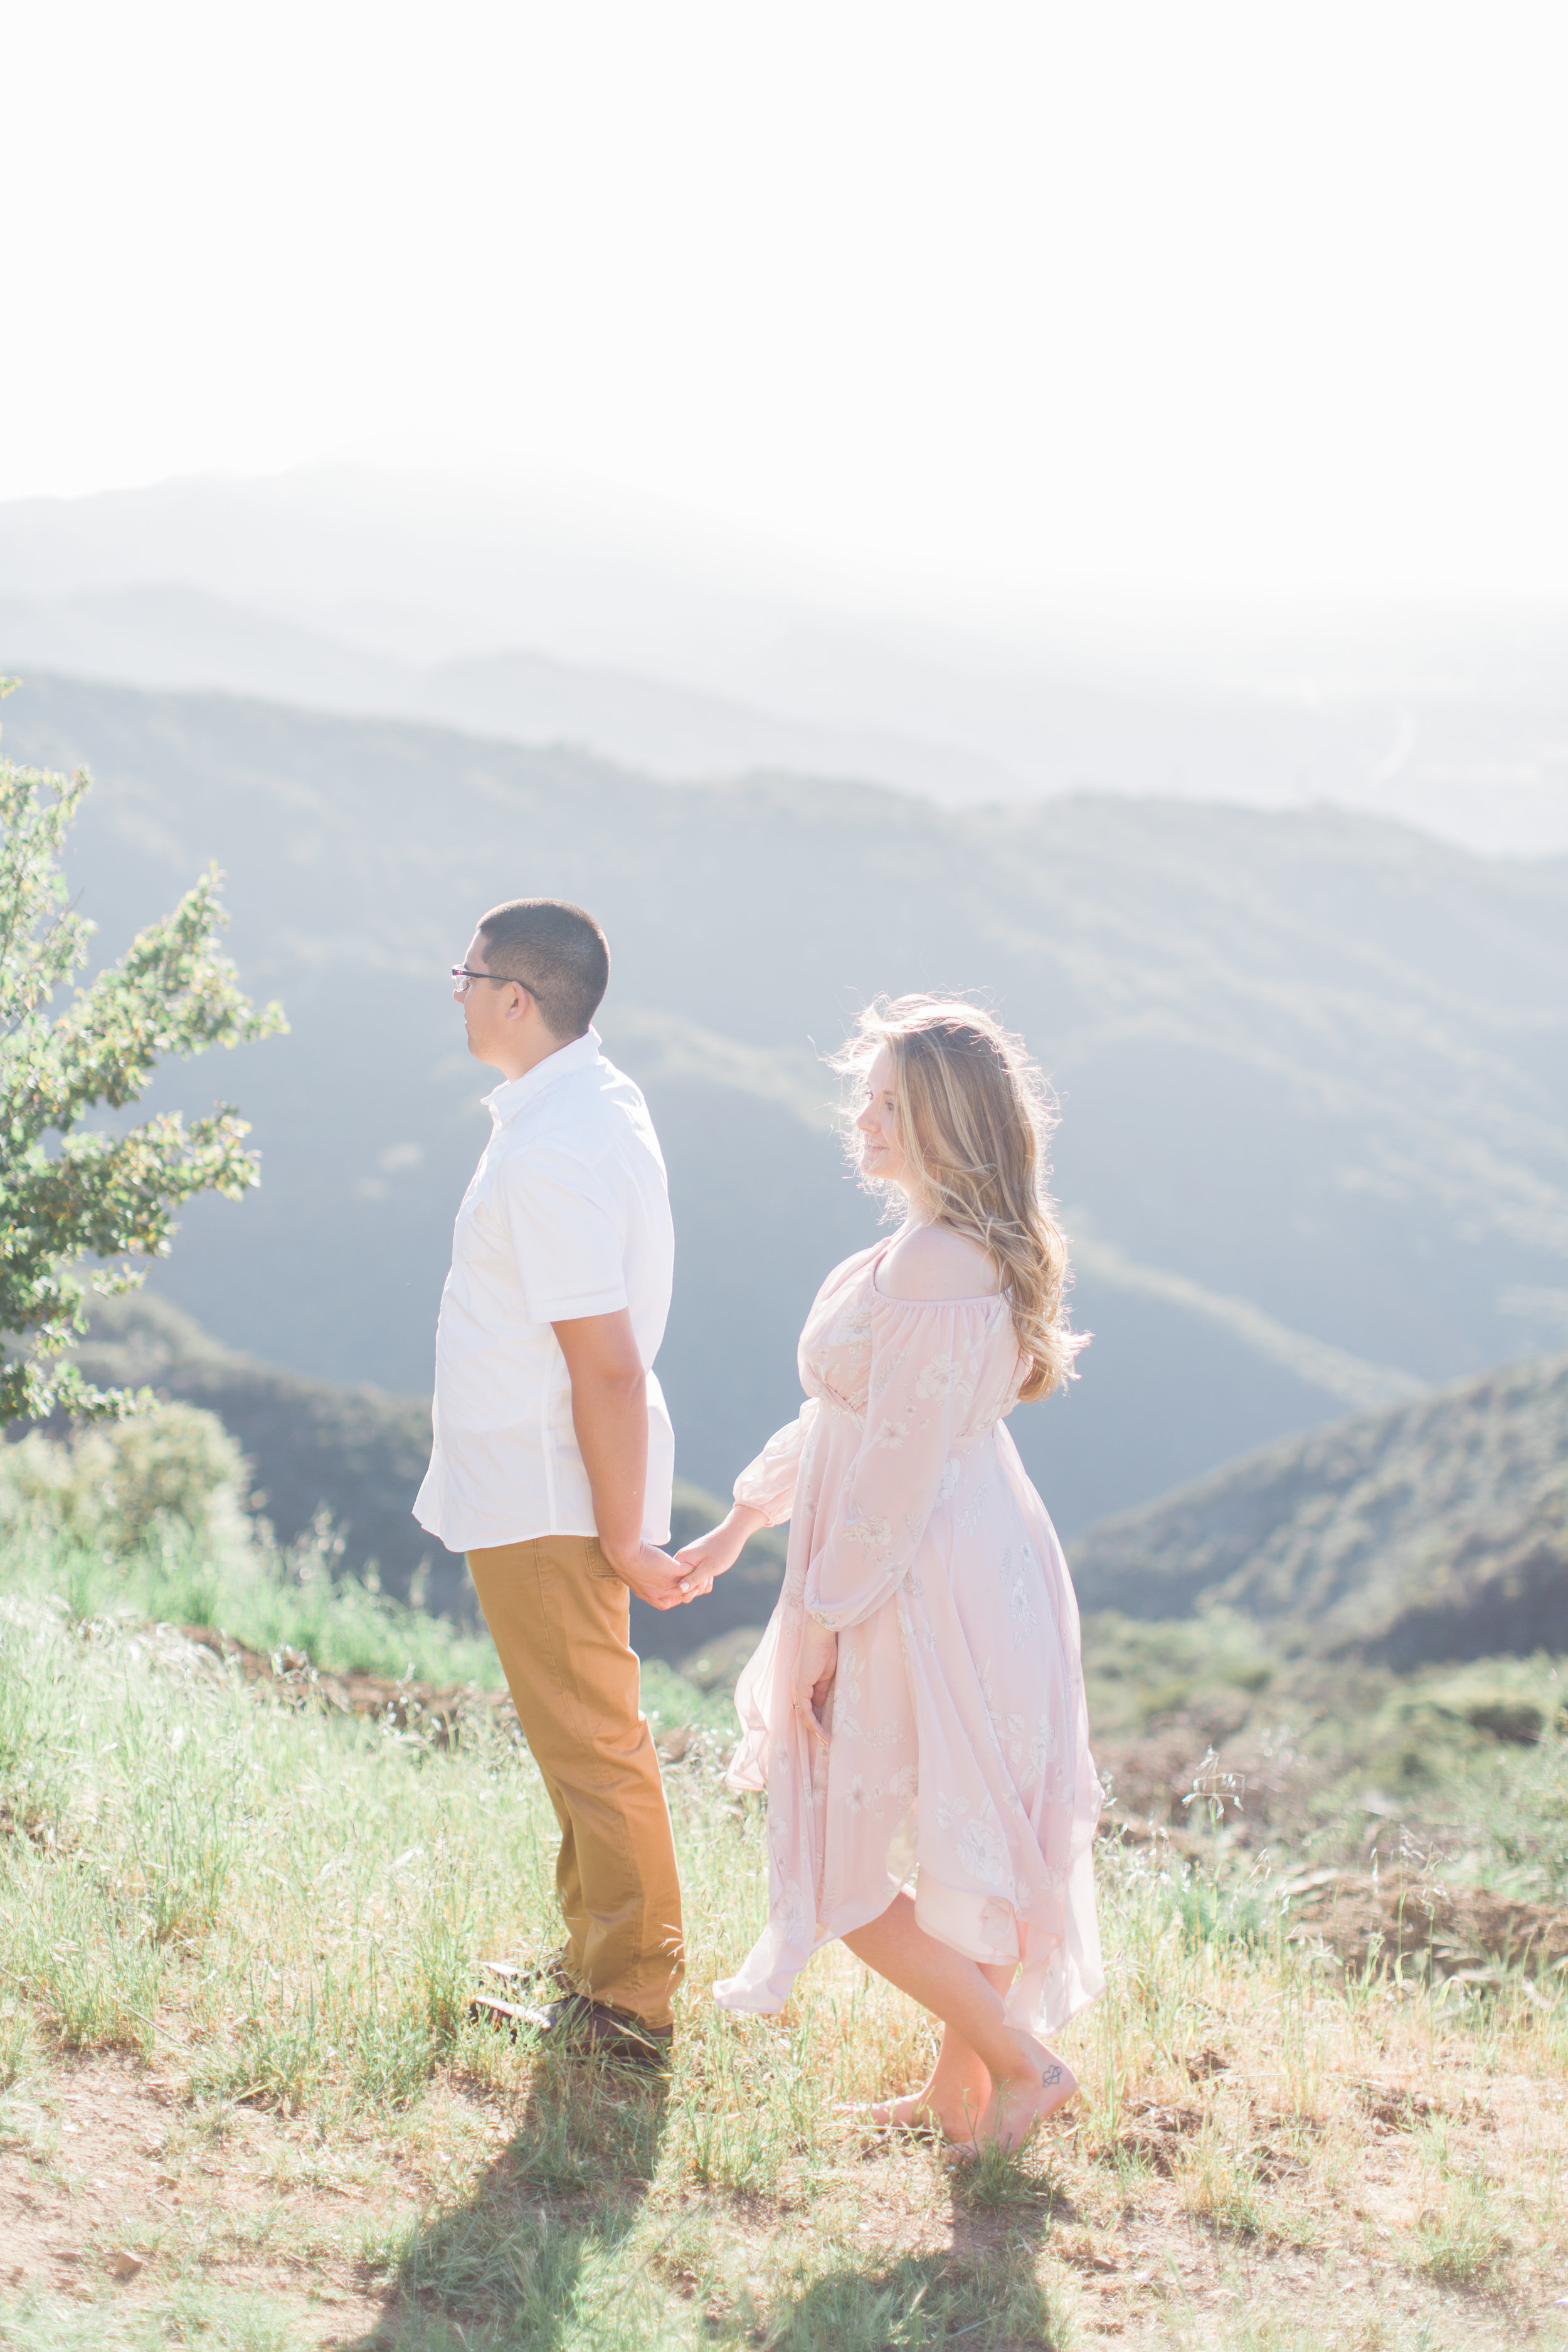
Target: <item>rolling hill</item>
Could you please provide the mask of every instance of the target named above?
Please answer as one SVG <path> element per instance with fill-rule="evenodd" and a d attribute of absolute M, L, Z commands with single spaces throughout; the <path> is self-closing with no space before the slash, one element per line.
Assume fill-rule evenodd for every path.
<path fill-rule="evenodd" d="M 1262 1450 L 1151 1506 L 1088 1529 L 1074 1549 L 1075 1579 L 1084 1608 L 1165 1620 L 1218 1602 L 1259 1621 L 1276 1647 L 1406 1670 L 1424 1664 L 1542 1649 L 1568 1652 L 1568 1355 L 1507 1367 L 1393 1412 L 1364 1415 Z"/>
<path fill-rule="evenodd" d="M 269 695 L 306 709 L 434 720 L 524 743 L 576 745 L 671 781 L 724 778 L 764 767 L 820 775 L 851 773 L 960 801 L 1028 790 L 1026 773 L 969 746 L 867 727 L 813 725 L 741 700 L 616 668 L 561 661 L 521 649 L 419 662 L 374 651 L 276 614 L 176 583 L 83 590 L 54 600 L 0 595 L 0 671 L 44 669 L 160 688 L 211 688 Z"/>
<path fill-rule="evenodd" d="M 221 1091 L 253 1118 L 266 1181 L 245 1203 L 196 1202 L 155 1286 L 231 1348 L 313 1378 L 425 1394 L 451 1215 L 486 1131 L 446 973 L 482 906 L 517 891 L 558 892 L 590 903 L 609 929 L 616 963 L 602 1022 L 607 1047 L 646 1086 L 668 1157 L 679 1246 L 676 1306 L 661 1361 L 686 1474 L 718 1491 L 795 1404 L 795 1336 L 823 1271 L 876 1233 L 872 1209 L 845 1176 L 817 1058 L 878 989 L 979 987 L 1032 1042 L 1062 1094 L 1058 1181 L 1079 1265 L 1076 1316 L 1096 1337 L 1068 1399 L 1016 1415 L 1018 1440 L 1065 1533 L 1144 1501 L 1289 1432 L 1410 1398 L 1568 1335 L 1568 866 L 1496 864 L 1336 810 L 1281 813 L 1095 796 L 960 813 L 868 786 L 763 775 L 729 786 L 668 787 L 567 750 L 531 751 L 427 726 L 337 718 L 220 695 L 168 695 L 34 677 L 5 707 L 6 750 L 60 767 L 87 760 L 100 779 L 68 856 L 71 885 L 113 953 L 213 856 L 228 868 L 233 949 L 251 989 L 284 999 L 292 1034 L 159 1079 L 156 1100 L 201 1107 Z"/>
<path fill-rule="evenodd" d="M 702 524 L 689 511 L 573 488 L 341 465 L 305 467 L 261 478 L 192 477 L 83 497 L 0 501 L 0 663 L 165 688 L 216 687 L 353 713 L 435 719 L 534 745 L 566 741 L 677 781 L 723 780 L 757 768 L 874 781 L 960 805 L 1087 789 L 1297 808 L 1319 800 L 1403 820 L 1488 852 L 1560 855 L 1568 845 L 1563 605 L 1425 602 L 1289 610 L 1076 596 L 1048 613 L 983 614 L 955 592 L 948 618 L 907 608 L 902 596 Z"/>
<path fill-rule="evenodd" d="M 1217 1605 L 1254 1620 L 1269 1652 L 1409 1670 L 1432 1663 L 1568 1648 L 1568 1355 L 1509 1366 L 1393 1411 L 1364 1414 L 1260 1450 L 1159 1501 L 1083 1530 L 1071 1548 L 1075 1580 L 1083 1610 L 1167 1622 Z M 90 1379 L 140 1386 L 216 1412 L 246 1451 L 258 1485 L 248 1500 L 289 1544 L 326 1508 L 343 1539 L 344 1566 L 360 1573 L 374 1562 L 384 1589 L 465 1622 L 474 1616 L 472 1591 L 461 1562 L 431 1544 L 407 1510 L 429 1454 L 428 1408 L 367 1385 L 348 1388 L 280 1370 L 224 1348 L 167 1301 L 144 1293 L 97 1303 L 80 1361 Z M 634 1601 L 634 1637 L 641 1654 L 679 1660 L 735 1629 L 765 1622 L 784 1568 L 784 1530 L 764 1533 L 707 1600 L 663 1616 Z M 698 1487 L 678 1481 L 673 1522 L 676 1543 L 710 1525 L 722 1506 Z"/>
<path fill-rule="evenodd" d="M 956 806 L 1051 796 L 1085 788 L 1280 809 L 1319 799 L 1404 821 L 1488 854 L 1561 854 L 1568 845 L 1568 776 L 1561 754 L 1563 699 L 1530 683 L 1435 683 L 1332 693 L 1250 688 L 1058 668 L 1018 676 L 990 664 L 972 672 L 834 632 L 795 630 L 751 693 L 721 692 L 619 666 L 562 659 L 526 646 L 417 658 L 175 580 L 91 587 L 47 600 L 4 594 L 5 511 L 0 508 L 0 669 L 64 673 L 161 689 L 226 689 L 325 711 L 436 721 L 529 746 L 572 746 L 671 782 L 724 781 L 759 771 L 875 782 Z"/>

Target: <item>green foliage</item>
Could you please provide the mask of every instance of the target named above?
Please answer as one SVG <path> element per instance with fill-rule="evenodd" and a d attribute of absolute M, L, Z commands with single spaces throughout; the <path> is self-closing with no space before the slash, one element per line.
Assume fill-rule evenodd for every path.
<path fill-rule="evenodd" d="M 1279 1668 L 1258 1622 L 1216 1607 L 1186 1619 L 1140 1620 L 1108 1610 L 1087 1614 L 1083 1621 L 1083 1655 L 1091 1695 L 1091 1719 L 1098 1736 L 1118 1735 L 1223 1692 L 1251 1699 L 1267 1691 Z"/>
<path fill-rule="evenodd" d="M 1241 1622 L 1279 1657 L 1303 1655 L 1407 1671 L 1432 1663 L 1568 1644 L 1563 1597 L 1568 1541 L 1568 1355 L 1503 1367 L 1388 1412 L 1369 1413 L 1255 1451 L 1175 1492 L 1089 1529 L 1072 1545 L 1075 1581 L 1086 1610 L 1149 1621 L 1156 1643 L 1182 1619 L 1201 1631 Z"/>
<path fill-rule="evenodd" d="M 68 1269 L 85 1254 L 102 1259 L 167 1254 L 177 1208 L 207 1190 L 236 1199 L 259 1180 L 255 1156 L 242 1149 L 246 1125 L 227 1105 L 187 1126 L 178 1113 L 160 1114 L 118 1135 L 77 1128 L 84 1113 L 97 1105 L 118 1109 L 139 1097 L 161 1055 L 180 1057 L 275 1033 L 285 1025 L 276 1005 L 259 1012 L 239 992 L 233 965 L 216 951 L 215 934 L 226 920 L 212 870 L 165 917 L 141 931 L 120 963 L 102 971 L 55 1017 L 46 1008 L 87 961 L 94 926 L 69 908 L 58 855 L 89 782 L 84 770 L 68 778 L 0 760 L 0 1331 L 24 1346 L 0 1365 L 0 1418 L 42 1417 L 60 1404 L 79 1412 L 122 1412 L 131 1401 L 122 1391 L 96 1390 L 59 1360 L 80 1328 L 84 1286 Z M 127 1267 L 92 1278 L 101 1292 L 132 1288 L 142 1276 Z"/>
<path fill-rule="evenodd" d="M 231 1521 L 247 1475 L 244 1456 L 217 1417 L 198 1408 L 174 1403 L 123 1422 L 90 1426 L 68 1445 L 53 1442 L 36 1432 L 0 1454 L 0 1526 L 25 1522 L 122 1557 L 135 1551 L 162 1528 L 204 1539 L 215 1535 L 226 1502 Z"/>
<path fill-rule="evenodd" d="M 1454 2165 L 1440 2136 L 1432 2151 L 1436 2179 L 1433 2201 L 1418 2216 L 1410 2253 L 1413 2265 L 1434 2278 L 1466 2286 L 1479 2285 L 1496 2266 L 1507 2242 L 1483 2165 Z"/>
<path fill-rule="evenodd" d="M 722 1737 L 733 1737 L 737 1721 L 730 1686 L 704 1691 L 661 1659 L 642 1659 L 641 1706 L 656 1733 L 689 1726 Z"/>
<path fill-rule="evenodd" d="M 35 1433 L 0 1452 L 0 1538 L 5 1541 L 5 1591 L 26 1614 L 45 1608 L 83 1625 L 110 1621 L 214 1627 L 263 1654 L 291 1649 L 321 1671 L 362 1671 L 445 1685 L 500 1680 L 492 1645 L 342 1574 L 330 1522 L 280 1551 L 240 1507 L 247 1465 L 216 1415 L 174 1403 L 123 1422 L 91 1425 L 68 1444 Z M 0 1690 L 0 1766 L 8 1736 Z"/>
<path fill-rule="evenodd" d="M 1562 1730 L 1568 1720 L 1568 1698 L 1552 1658 L 1541 1654 L 1531 1659 L 1489 1658 L 1400 1684 L 1384 1708 L 1385 1719 L 1408 1736 L 1422 1738 L 1431 1748 L 1456 1741 L 1528 1748 Z"/>

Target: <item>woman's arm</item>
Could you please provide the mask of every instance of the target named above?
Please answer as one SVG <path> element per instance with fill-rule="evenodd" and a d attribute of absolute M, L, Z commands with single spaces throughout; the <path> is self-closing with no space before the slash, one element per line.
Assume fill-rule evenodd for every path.
<path fill-rule="evenodd" d="M 815 1401 L 807 1401 L 796 1421 L 773 1434 L 763 1451 L 735 1479 L 733 1507 L 723 1523 L 675 1555 L 679 1565 L 689 1571 L 680 1597 L 690 1601 L 708 1593 L 715 1578 L 731 1568 L 752 1533 L 791 1517 L 801 1457 L 817 1409 Z"/>
<path fill-rule="evenodd" d="M 769 1523 L 763 1513 L 753 1507 L 737 1503 L 720 1525 L 674 1554 L 679 1566 L 687 1572 L 679 1590 L 685 1600 L 695 1600 L 710 1591 L 715 1578 L 730 1570 L 752 1535 Z"/>
<path fill-rule="evenodd" d="M 807 1400 L 795 1421 L 775 1433 L 757 1457 L 734 1480 L 734 1500 L 758 1510 L 770 1527 L 791 1517 L 802 1459 L 819 1409 L 816 1400 Z"/>

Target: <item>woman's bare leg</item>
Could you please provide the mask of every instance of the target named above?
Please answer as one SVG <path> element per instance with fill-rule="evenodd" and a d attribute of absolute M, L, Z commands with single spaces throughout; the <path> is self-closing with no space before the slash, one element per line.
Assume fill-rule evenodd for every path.
<path fill-rule="evenodd" d="M 920 2091 L 873 2103 L 867 2112 L 874 2124 L 901 2127 L 935 2124 L 950 2139 L 971 2143 L 979 2120 L 990 2100 L 993 2087 L 990 2073 L 980 2057 L 952 2025 L 943 2025 L 938 2056 L 931 2074 Z M 1000 1966 L 979 1964 L 981 1971 L 1000 1996 L 1005 1996 L 1016 1974 L 1016 1965 Z"/>
<path fill-rule="evenodd" d="M 1013 1972 L 972 1962 L 919 1927 L 912 1898 L 901 1892 L 878 1919 L 843 1939 L 858 1958 L 936 2014 L 944 2024 L 943 2051 L 931 2082 L 916 2097 L 952 2137 L 972 2141 L 994 2138 L 1006 2147 L 1018 2147 L 1037 2123 L 1070 2099 L 1079 2086 L 1067 2065 L 1034 2038 L 1006 2024 L 1003 1994 Z M 976 2116 L 970 2103 L 984 2084 L 989 2091 Z M 905 2120 L 900 2101 L 890 2103 L 889 2120 Z M 911 2102 L 911 2121 L 921 2110 Z"/>

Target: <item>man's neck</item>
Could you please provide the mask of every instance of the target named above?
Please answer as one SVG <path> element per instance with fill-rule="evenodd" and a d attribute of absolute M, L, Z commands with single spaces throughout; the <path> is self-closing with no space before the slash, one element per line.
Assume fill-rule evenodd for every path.
<path fill-rule="evenodd" d="M 524 1058 L 521 1054 L 504 1063 L 498 1060 L 489 1065 L 500 1072 L 504 1082 L 510 1082 L 525 1076 L 568 1045 L 580 1041 L 570 1039 L 553 1039 L 547 1031 L 541 1034 L 544 1041 L 536 1050 L 531 1050 Z"/>

